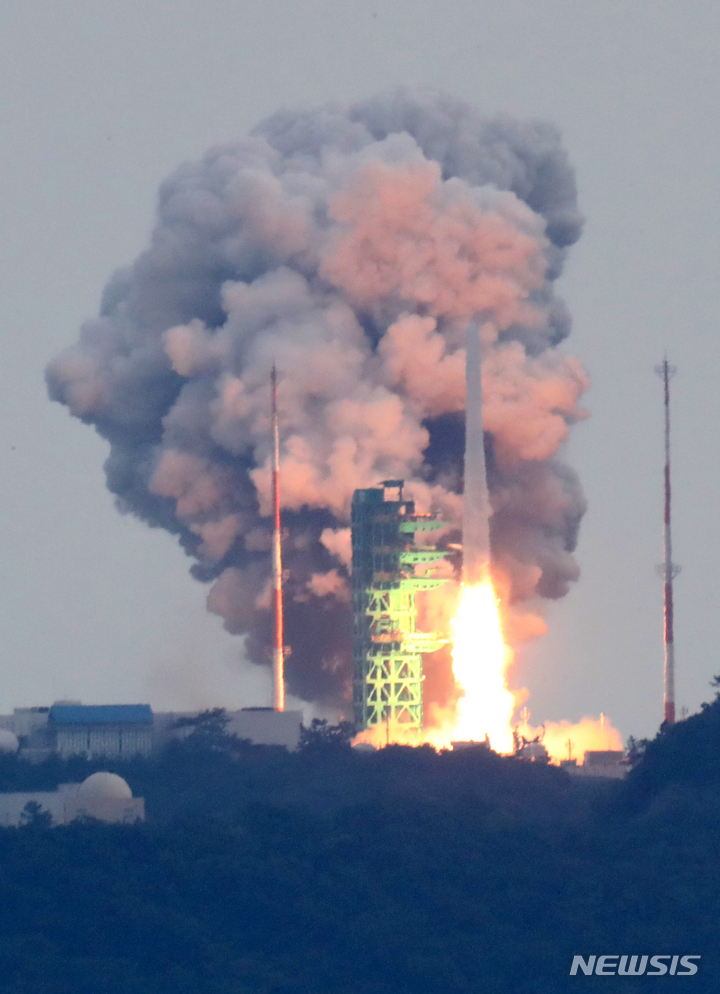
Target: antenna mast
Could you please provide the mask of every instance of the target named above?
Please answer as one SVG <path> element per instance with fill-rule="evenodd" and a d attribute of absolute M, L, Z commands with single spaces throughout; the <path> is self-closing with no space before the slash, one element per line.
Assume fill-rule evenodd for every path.
<path fill-rule="evenodd" d="M 666 356 L 662 363 L 656 367 L 656 372 L 664 381 L 664 397 L 665 429 L 664 433 L 665 453 L 664 482 L 665 497 L 664 512 L 664 564 L 659 567 L 664 583 L 664 725 L 671 725 L 675 723 L 675 677 L 673 610 L 673 579 L 680 571 L 680 567 L 672 562 L 671 519 L 670 432 L 670 404 L 669 381 L 676 372 L 676 367 L 670 365 Z"/>
<path fill-rule="evenodd" d="M 274 516 L 272 554 L 272 574 L 274 594 L 274 638 L 272 672 L 273 708 L 277 711 L 285 711 L 283 606 L 282 589 L 281 525 L 279 483 L 279 435 L 277 405 L 277 374 L 274 362 L 271 374 L 272 398 L 272 422 L 273 444 L 272 475 L 273 504 Z"/>

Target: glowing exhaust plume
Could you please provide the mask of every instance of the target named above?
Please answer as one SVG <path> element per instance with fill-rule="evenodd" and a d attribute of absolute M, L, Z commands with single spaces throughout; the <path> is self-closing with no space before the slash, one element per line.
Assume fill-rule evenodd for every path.
<path fill-rule="evenodd" d="M 512 752 L 512 718 L 515 707 L 514 696 L 506 686 L 505 675 L 512 658 L 510 650 L 505 644 L 502 635 L 498 603 L 491 581 L 488 579 L 479 584 L 463 588 L 457 615 L 453 622 L 454 639 L 453 658 L 453 669 L 456 682 L 464 692 L 457 705 L 457 721 L 454 732 L 455 739 L 482 741 L 487 734 L 493 749 L 499 752 Z"/>
<path fill-rule="evenodd" d="M 487 736 L 495 751 L 506 752 L 512 749 L 512 717 L 515 706 L 513 694 L 506 688 L 505 674 L 512 656 L 503 639 L 498 603 L 490 576 L 490 548 L 489 519 L 491 513 L 485 463 L 482 402 L 481 340 L 479 324 L 472 320 L 466 331 L 466 422 L 464 464 L 463 533 L 463 584 L 457 616 L 454 621 L 453 674 L 462 694 L 458 703 L 457 720 L 454 735 L 456 739 L 482 741 Z"/>
<path fill-rule="evenodd" d="M 586 716 L 576 723 L 565 721 L 546 723 L 544 727 L 543 744 L 547 750 L 553 763 L 558 763 L 562 760 L 573 759 L 583 764 L 585 750 L 623 750 L 623 738 L 604 715 L 597 719 L 590 716 Z M 528 726 L 524 734 L 532 738 L 543 729 Z"/>

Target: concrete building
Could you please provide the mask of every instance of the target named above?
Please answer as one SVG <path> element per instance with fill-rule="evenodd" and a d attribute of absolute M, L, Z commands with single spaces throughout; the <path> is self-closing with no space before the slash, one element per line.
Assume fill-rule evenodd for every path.
<path fill-rule="evenodd" d="M 76 793 L 65 800 L 65 815 L 66 823 L 79 819 L 90 817 L 106 822 L 130 824 L 145 821 L 144 798 L 133 798 L 132 792 L 126 781 L 118 775 L 104 771 L 100 771 L 93 774 L 80 784 Z"/>
<path fill-rule="evenodd" d="M 20 740 L 29 738 L 46 728 L 48 719 L 49 707 L 34 707 L 16 708 L 12 715 L 0 716 L 0 727 L 12 731 Z"/>
<path fill-rule="evenodd" d="M 92 818 L 109 823 L 133 824 L 145 820 L 144 798 L 133 798 L 130 787 L 123 778 L 108 772 L 96 772 L 81 783 L 70 783 L 60 784 L 56 791 L 45 791 L 0 793 L 0 827 L 21 826 L 31 814 L 31 809 L 38 805 L 40 813 L 48 813 L 52 819 L 52 825 L 64 825 L 83 818 Z"/>
<path fill-rule="evenodd" d="M 153 714 L 149 705 L 83 705 L 79 702 L 62 701 L 47 707 L 17 708 L 12 715 L 0 716 L 0 731 L 10 732 L 18 739 L 20 755 L 26 759 L 39 762 L 54 754 L 58 754 L 65 758 L 72 755 L 83 755 L 92 758 L 103 757 L 126 758 L 136 755 L 149 755 L 152 749 Z"/>
<path fill-rule="evenodd" d="M 610 779 L 621 779 L 625 777 L 631 768 L 625 760 L 625 753 L 621 750 L 601 750 L 599 751 L 585 751 L 584 756 L 584 761 L 582 765 L 577 765 L 576 761 L 563 761 L 560 765 L 573 775 L 589 777 L 596 777 Z"/>
<path fill-rule="evenodd" d="M 225 732 L 243 739 L 249 739 L 253 744 L 285 746 L 290 752 L 298 748 L 303 715 L 302 711 L 275 711 L 270 708 L 247 708 L 228 713 L 229 721 Z"/>
<path fill-rule="evenodd" d="M 225 734 L 248 740 L 257 745 L 268 745 L 286 747 L 290 752 L 298 748 L 303 715 L 301 711 L 276 711 L 272 708 L 253 707 L 234 711 L 227 711 L 224 716 L 229 719 L 225 727 Z M 192 727 L 173 728 L 179 718 L 194 718 L 199 712 L 163 712 L 154 714 L 153 733 L 154 750 L 160 749 L 171 740 L 184 738 L 192 732 Z"/>
<path fill-rule="evenodd" d="M 17 738 L 21 754 L 27 759 L 40 761 L 52 754 L 54 750 L 47 724 L 50 707 L 15 708 L 13 714 L 0 716 L 0 729 L 11 733 Z"/>
<path fill-rule="evenodd" d="M 19 746 L 19 755 L 24 759 L 39 762 L 56 753 L 65 758 L 76 754 L 93 758 L 130 758 L 137 755 L 147 756 L 161 748 L 173 738 L 181 738 L 191 733 L 192 727 L 173 728 L 179 718 L 194 718 L 199 712 L 168 712 L 154 713 L 149 704 L 113 705 L 83 705 L 79 702 L 61 701 L 47 707 L 18 708 L 10 715 L 0 716 L 0 750 L 13 751 Z M 250 740 L 253 744 L 280 746 L 292 751 L 298 747 L 303 716 L 301 711 L 276 711 L 271 708 L 247 708 L 224 713 L 228 720 L 225 730 L 227 734 Z"/>
<path fill-rule="evenodd" d="M 12 754 L 17 753 L 19 746 L 19 741 L 16 735 L 8 729 L 0 728 L 0 753 Z"/>
<path fill-rule="evenodd" d="M 126 705 L 69 705 L 55 704 L 49 709 L 48 726 L 54 739 L 54 751 L 64 758 L 74 755 L 84 755 L 91 758 L 100 757 L 129 758 L 138 755 L 150 755 L 152 748 L 153 713 L 148 704 Z"/>

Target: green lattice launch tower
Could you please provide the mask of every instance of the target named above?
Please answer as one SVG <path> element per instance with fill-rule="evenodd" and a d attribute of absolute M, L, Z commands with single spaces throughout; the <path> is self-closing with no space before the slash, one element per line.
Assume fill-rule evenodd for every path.
<path fill-rule="evenodd" d="M 353 604 L 354 714 L 356 727 L 360 729 L 387 722 L 396 727 L 421 729 L 423 721 L 423 654 L 437 651 L 445 642 L 433 633 L 418 632 L 416 625 L 416 593 L 440 586 L 445 580 L 434 575 L 431 565 L 423 575 L 415 575 L 415 566 L 435 563 L 443 558 L 443 553 L 431 547 L 414 544 L 415 534 L 433 532 L 445 524 L 430 515 L 416 514 L 414 502 L 403 500 L 403 480 L 386 480 L 377 488 L 355 490 L 352 503 L 352 582 Z M 398 489 L 397 500 L 385 500 L 385 488 Z"/>

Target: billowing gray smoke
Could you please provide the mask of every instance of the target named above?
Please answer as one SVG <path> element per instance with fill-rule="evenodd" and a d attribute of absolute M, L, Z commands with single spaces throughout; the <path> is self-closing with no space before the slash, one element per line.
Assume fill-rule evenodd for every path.
<path fill-rule="evenodd" d="M 150 246 L 132 266 L 113 275 L 105 290 L 100 317 L 83 325 L 79 342 L 49 364 L 49 393 L 110 442 L 106 481 L 120 508 L 177 535 L 198 579 L 212 583 L 207 603 L 231 632 L 248 633 L 247 652 L 258 663 L 270 662 L 269 372 L 274 359 L 280 372 L 281 460 L 287 580 L 288 690 L 307 699 L 339 702 L 350 679 L 350 631 L 347 583 L 349 504 L 353 490 L 389 478 L 411 479 L 410 496 L 460 525 L 465 391 L 464 332 L 471 316 L 482 322 L 484 415 L 494 563 L 515 602 L 563 595 L 578 573 L 572 554 L 584 503 L 575 474 L 555 458 L 588 380 L 577 362 L 557 349 L 570 330 L 569 314 L 552 289 L 568 247 L 580 234 L 574 176 L 553 126 L 481 117 L 474 109 L 445 95 L 401 91 L 354 105 L 276 114 L 238 142 L 211 150 L 201 162 L 182 166 L 160 188 L 157 223 Z"/>

